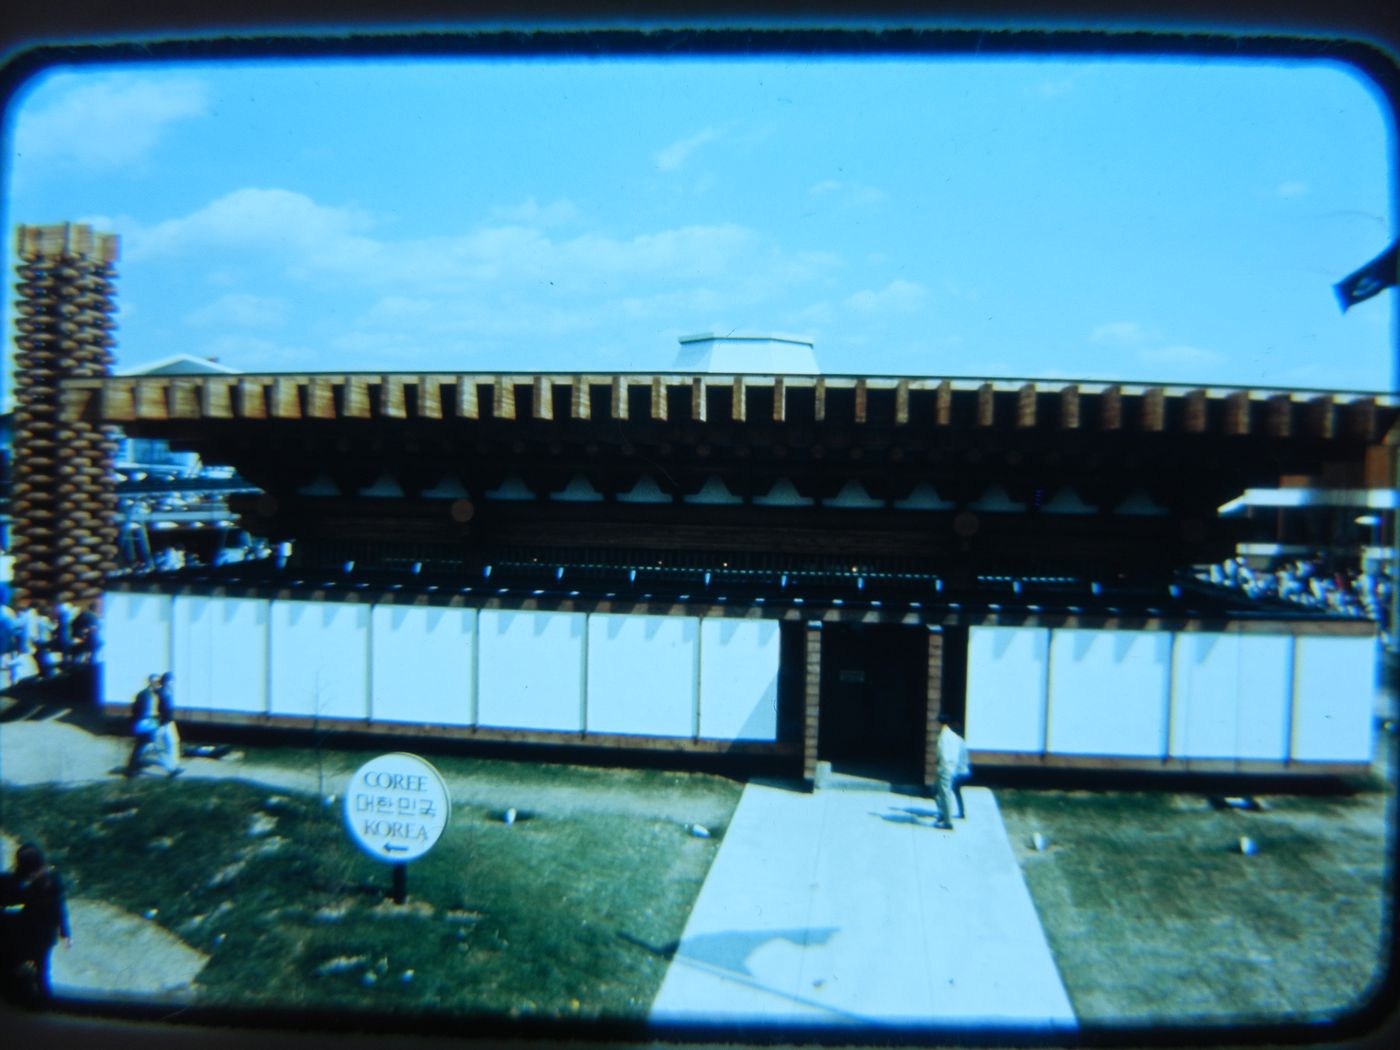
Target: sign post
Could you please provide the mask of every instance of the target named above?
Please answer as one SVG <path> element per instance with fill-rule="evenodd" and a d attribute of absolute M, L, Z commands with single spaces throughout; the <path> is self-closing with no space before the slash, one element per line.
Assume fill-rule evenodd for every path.
<path fill-rule="evenodd" d="M 358 846 L 372 858 L 393 865 L 393 900 L 400 905 L 407 899 L 407 864 L 427 853 L 436 843 L 445 829 L 450 815 L 450 799 L 444 782 L 433 766 L 420 757 L 406 753 L 390 753 L 372 759 L 355 772 L 345 792 L 344 817 L 348 831 Z"/>

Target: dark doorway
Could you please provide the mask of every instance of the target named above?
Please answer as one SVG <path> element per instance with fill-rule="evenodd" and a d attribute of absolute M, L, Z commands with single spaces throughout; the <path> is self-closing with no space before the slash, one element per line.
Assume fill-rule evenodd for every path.
<path fill-rule="evenodd" d="M 871 624 L 828 624 L 823 629 L 818 754 L 838 772 L 876 777 L 900 783 L 917 783 L 920 778 L 926 723 L 928 646 L 926 628 Z"/>

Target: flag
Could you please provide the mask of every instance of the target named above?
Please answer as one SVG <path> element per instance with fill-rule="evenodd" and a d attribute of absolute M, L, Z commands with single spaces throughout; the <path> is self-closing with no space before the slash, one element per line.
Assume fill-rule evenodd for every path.
<path fill-rule="evenodd" d="M 1400 262 L 1400 256 L 1397 251 L 1400 247 L 1400 241 L 1396 241 L 1379 256 L 1335 285 L 1334 289 L 1343 313 L 1350 307 L 1375 296 L 1385 289 L 1397 285 L 1397 266 Z"/>

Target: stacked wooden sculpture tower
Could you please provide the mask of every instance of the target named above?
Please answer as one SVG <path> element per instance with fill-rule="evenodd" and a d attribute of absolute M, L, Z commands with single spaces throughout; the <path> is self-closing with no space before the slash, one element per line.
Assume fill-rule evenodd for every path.
<path fill-rule="evenodd" d="M 83 603 L 101 597 L 105 575 L 116 568 L 119 519 L 112 466 L 119 435 L 114 427 L 63 419 L 61 385 L 63 379 L 106 376 L 113 360 L 114 266 L 119 244 L 116 235 L 94 234 L 87 225 L 20 226 L 17 253 L 13 518 L 14 588 L 18 599 L 45 606 L 57 601 Z"/>

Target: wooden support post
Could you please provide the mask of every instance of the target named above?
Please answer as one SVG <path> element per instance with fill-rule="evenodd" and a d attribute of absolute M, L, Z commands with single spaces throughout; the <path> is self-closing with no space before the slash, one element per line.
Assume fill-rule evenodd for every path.
<path fill-rule="evenodd" d="M 691 409 L 691 417 L 694 422 L 705 422 L 707 418 L 706 387 L 703 378 L 696 377 L 692 380 Z"/>
<path fill-rule="evenodd" d="M 192 378 L 172 379 L 170 393 L 170 414 L 172 419 L 196 419 L 200 418 L 199 381 Z"/>
<path fill-rule="evenodd" d="M 480 417 L 479 399 L 476 379 L 475 375 L 458 375 L 456 385 L 456 410 L 458 418 L 476 420 Z"/>
<path fill-rule="evenodd" d="M 551 379 L 545 376 L 536 376 L 533 381 L 532 398 L 532 417 L 537 420 L 550 420 L 554 419 L 553 408 L 553 384 Z"/>
<path fill-rule="evenodd" d="M 1061 429 L 1076 430 L 1080 427 L 1080 391 L 1078 385 L 1070 385 L 1060 390 L 1060 423 Z"/>
<path fill-rule="evenodd" d="M 943 699 L 943 671 L 945 636 L 941 631 L 929 631 L 927 637 L 927 687 L 925 721 L 925 744 L 923 760 L 923 785 L 931 785 L 937 781 L 937 747 Z"/>
<path fill-rule="evenodd" d="M 910 385 L 909 379 L 900 379 L 896 387 L 895 420 L 896 425 L 907 425 L 909 421 Z"/>
<path fill-rule="evenodd" d="M 731 419 L 735 422 L 746 422 L 746 399 L 745 380 L 741 375 L 733 378 L 732 389 L 732 396 Z"/>
<path fill-rule="evenodd" d="M 1034 428 L 1037 424 L 1037 393 L 1035 384 L 1029 383 L 1022 386 L 1018 392 L 1017 411 L 1017 428 Z"/>
<path fill-rule="evenodd" d="M 300 401 L 298 393 L 299 380 L 293 377 L 279 376 L 273 382 L 272 417 L 278 419 L 301 419 Z"/>
<path fill-rule="evenodd" d="M 1187 393 L 1185 400 L 1184 429 L 1190 433 L 1205 433 L 1208 427 L 1208 416 L 1206 394 L 1205 389 L 1194 389 Z"/>
<path fill-rule="evenodd" d="M 369 393 L 369 380 L 361 376 L 352 376 L 345 379 L 343 417 L 368 419 L 371 415 L 371 409 Z"/>
<path fill-rule="evenodd" d="M 951 425 L 952 389 L 951 382 L 945 379 L 938 386 L 936 396 L 936 405 L 935 412 L 937 425 L 946 426 Z"/>
<path fill-rule="evenodd" d="M 814 420 L 822 423 L 826 417 L 826 401 L 827 385 L 825 377 L 819 377 L 816 382 L 814 393 Z"/>
<path fill-rule="evenodd" d="M 624 376 L 614 376 L 612 380 L 611 399 L 611 412 L 613 420 L 627 420 L 629 411 L 627 386 Z"/>
<path fill-rule="evenodd" d="M 803 776 L 810 788 L 814 788 L 817 774 L 821 681 L 821 652 L 822 632 L 820 622 L 809 622 L 806 627 L 805 648 L 805 676 L 802 752 L 803 756 Z"/>
<path fill-rule="evenodd" d="M 136 381 L 135 403 L 136 413 L 138 419 L 165 420 L 169 417 L 166 399 L 168 380 L 164 379 L 145 378 Z"/>
<path fill-rule="evenodd" d="M 1101 402 L 1101 429 L 1106 430 L 1119 430 L 1122 426 L 1122 393 L 1121 386 L 1113 385 L 1105 389 L 1100 396 Z"/>
<path fill-rule="evenodd" d="M 1267 413 L 1266 418 L 1266 429 L 1269 437 L 1276 438 L 1287 438 L 1292 436 L 1292 400 L 1289 394 L 1278 394 L 1269 398 L 1266 404 Z"/>
<path fill-rule="evenodd" d="M 1239 391 L 1230 395 L 1226 398 L 1225 433 L 1232 436 L 1243 436 L 1250 434 L 1250 406 L 1249 393 L 1245 391 Z"/>
<path fill-rule="evenodd" d="M 416 411 L 418 418 L 435 419 L 443 419 L 441 396 L 441 388 L 443 384 L 443 377 L 435 375 L 424 375 L 419 378 L 417 384 L 417 398 Z"/>
<path fill-rule="evenodd" d="M 493 396 L 492 411 L 494 420 L 516 420 L 516 409 L 514 380 L 512 376 L 496 375 L 493 379 Z"/>
<path fill-rule="evenodd" d="M 781 377 L 775 377 L 773 384 L 773 413 L 772 418 L 775 423 L 783 423 L 785 419 L 785 380 Z"/>
<path fill-rule="evenodd" d="M 326 377 L 314 377 L 310 382 L 308 396 L 307 414 L 309 418 L 320 419 L 334 419 L 336 415 L 333 380 Z"/>
<path fill-rule="evenodd" d="M 203 381 L 202 390 L 202 409 L 205 417 L 215 419 L 233 419 L 232 390 L 237 380 L 221 377 L 211 377 Z"/>
<path fill-rule="evenodd" d="M 587 420 L 591 418 L 591 402 L 589 386 L 585 378 L 581 375 L 577 375 L 573 379 L 570 404 L 571 417 L 576 420 Z"/>
<path fill-rule="evenodd" d="M 983 383 L 977 389 L 977 426 L 982 427 L 992 427 L 995 421 L 995 410 L 994 389 L 991 383 Z"/>
<path fill-rule="evenodd" d="M 861 425 L 867 422 L 868 414 L 868 384 L 866 379 L 862 378 L 857 380 L 855 385 L 854 422 Z"/>
<path fill-rule="evenodd" d="M 668 405 L 667 388 L 664 378 L 659 375 L 653 375 L 651 385 L 651 396 L 650 417 L 653 421 L 668 422 Z"/>
<path fill-rule="evenodd" d="M 1165 400 L 1165 390 L 1161 387 L 1153 387 L 1144 392 L 1141 404 L 1141 429 L 1147 432 L 1160 433 L 1165 430 L 1166 421 Z"/>
<path fill-rule="evenodd" d="M 238 386 L 239 392 L 238 415 L 246 419 L 267 419 L 268 415 L 264 387 L 260 379 L 246 377 L 239 380 Z"/>

